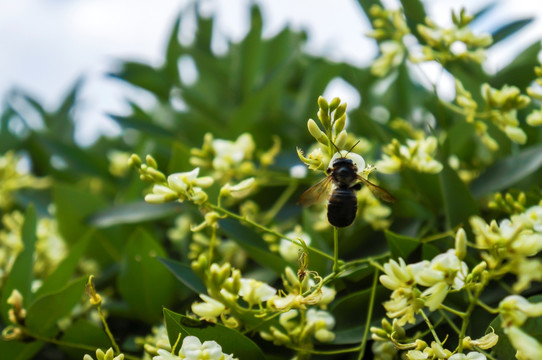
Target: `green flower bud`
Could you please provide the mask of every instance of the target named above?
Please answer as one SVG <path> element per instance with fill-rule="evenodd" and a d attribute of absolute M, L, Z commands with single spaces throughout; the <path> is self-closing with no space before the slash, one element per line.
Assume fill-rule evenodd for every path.
<path fill-rule="evenodd" d="M 329 105 L 325 98 L 319 95 L 318 102 L 319 107 L 323 112 L 328 113 L 329 109 Z"/>
<path fill-rule="evenodd" d="M 338 135 L 335 140 L 335 145 L 340 149 L 344 148 L 344 147 L 346 144 L 348 137 L 346 131 L 341 131 Z"/>
<path fill-rule="evenodd" d="M 309 119 L 307 125 L 310 133 L 317 141 L 326 146 L 328 145 L 328 139 L 325 133 L 321 131 L 317 124 L 311 119 Z"/>
<path fill-rule="evenodd" d="M 129 161 L 129 165 L 135 168 L 140 168 L 142 164 L 142 161 L 140 157 L 136 154 L 132 154 L 130 157 Z"/>
<path fill-rule="evenodd" d="M 527 139 L 527 135 L 525 133 L 521 128 L 513 126 L 506 126 L 505 128 L 505 132 L 508 137 L 513 141 L 522 145 L 526 143 Z"/>
<path fill-rule="evenodd" d="M 337 134 L 341 132 L 345 127 L 346 123 L 346 114 L 343 114 L 341 117 L 334 121 L 334 125 L 335 133 Z"/>
<path fill-rule="evenodd" d="M 461 260 L 465 258 L 467 251 L 467 241 L 466 234 L 463 228 L 461 228 L 457 231 L 455 239 L 455 253 L 457 257 Z"/>
<path fill-rule="evenodd" d="M 536 110 L 532 112 L 532 113 L 528 115 L 526 121 L 528 125 L 533 126 L 541 126 L 542 124 L 542 110 Z"/>
<path fill-rule="evenodd" d="M 336 97 L 332 99 L 330 103 L 329 101 L 329 107 L 330 111 L 334 111 L 340 104 L 341 101 L 340 98 Z"/>
<path fill-rule="evenodd" d="M 326 130 L 330 128 L 331 124 L 331 122 L 329 114 L 321 109 L 320 108 L 317 114 L 318 118 L 323 126 Z"/>
<path fill-rule="evenodd" d="M 157 169 L 158 167 L 158 165 L 156 161 L 151 155 L 147 155 L 146 157 L 146 161 L 147 165 L 151 168 Z"/>
<path fill-rule="evenodd" d="M 154 181 L 154 182 L 161 183 L 166 182 L 166 178 L 164 174 L 155 168 L 151 167 L 149 167 L 146 172 Z"/>
<path fill-rule="evenodd" d="M 341 103 L 337 108 L 334 113 L 334 120 L 336 121 L 345 114 L 347 105 L 347 103 Z M 346 122 L 346 119 L 345 120 Z"/>

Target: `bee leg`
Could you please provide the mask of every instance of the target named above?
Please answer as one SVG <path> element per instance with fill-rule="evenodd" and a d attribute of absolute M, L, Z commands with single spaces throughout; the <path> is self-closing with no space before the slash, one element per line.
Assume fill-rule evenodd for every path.
<path fill-rule="evenodd" d="M 360 183 L 358 183 L 351 187 L 351 189 L 352 189 L 356 191 L 357 191 L 361 190 L 362 186 L 362 184 Z"/>

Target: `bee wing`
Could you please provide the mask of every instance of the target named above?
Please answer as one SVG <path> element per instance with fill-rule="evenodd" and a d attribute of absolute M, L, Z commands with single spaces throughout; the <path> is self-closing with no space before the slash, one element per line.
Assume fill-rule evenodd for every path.
<path fill-rule="evenodd" d="M 395 197 L 390 194 L 390 193 L 378 186 L 365 179 L 359 175 L 358 176 L 358 180 L 360 180 L 364 185 L 368 187 L 371 192 L 378 198 L 387 202 L 392 203 L 396 201 Z"/>
<path fill-rule="evenodd" d="M 328 195 L 329 191 L 331 190 L 332 180 L 332 176 L 328 176 L 323 179 L 305 191 L 298 200 L 297 204 L 301 204 L 304 206 L 309 206 L 314 204 L 318 202 Z"/>

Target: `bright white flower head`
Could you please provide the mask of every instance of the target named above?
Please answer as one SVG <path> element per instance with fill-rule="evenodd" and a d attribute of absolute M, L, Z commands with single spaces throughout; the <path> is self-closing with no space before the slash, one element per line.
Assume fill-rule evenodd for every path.
<path fill-rule="evenodd" d="M 335 325 L 335 320 L 333 316 L 328 312 L 323 310 L 317 310 L 313 308 L 307 309 L 306 316 L 307 326 L 314 326 L 315 330 L 315 336 L 318 341 L 323 342 L 328 342 L 334 340 L 335 334 L 330 331 Z"/>
<path fill-rule="evenodd" d="M 458 353 L 451 356 L 448 360 L 487 360 L 486 356 L 478 352 L 472 351 L 474 352 L 469 352 L 468 354 Z"/>
<path fill-rule="evenodd" d="M 192 304 L 191 308 L 194 313 L 204 319 L 208 321 L 214 322 L 218 316 L 220 316 L 225 309 L 225 305 L 218 301 L 204 294 L 200 294 L 200 298 L 205 302 L 201 302 Z"/>
<path fill-rule="evenodd" d="M 299 165 L 295 165 L 290 168 L 290 177 L 294 178 L 301 179 L 305 178 L 307 175 L 307 167 L 303 166 L 305 165 L 297 164 Z"/>
<path fill-rule="evenodd" d="M 215 155 L 212 163 L 214 170 L 226 171 L 239 164 L 245 159 L 249 159 L 254 151 L 255 145 L 251 135 L 245 132 L 244 134 L 240 135 L 235 142 L 221 139 L 216 139 L 212 141 L 212 145 Z"/>
<path fill-rule="evenodd" d="M 391 290 L 395 290 L 402 287 L 409 287 L 414 285 L 414 278 L 411 272 L 402 258 L 399 258 L 399 263 L 392 259 L 387 263 L 383 265 L 385 274 L 379 277 L 380 282 L 387 288 Z"/>
<path fill-rule="evenodd" d="M 274 288 L 263 282 L 252 279 L 241 278 L 241 286 L 239 294 L 250 306 L 256 305 L 268 300 L 276 294 L 277 290 Z"/>
<path fill-rule="evenodd" d="M 527 219 L 531 221 L 533 228 L 536 232 L 538 232 L 542 233 L 542 206 L 536 205 L 538 206 L 533 206 L 526 210 L 525 213 Z"/>
<path fill-rule="evenodd" d="M 521 326 L 526 321 L 528 317 L 535 317 L 542 316 L 542 302 L 538 303 L 532 303 L 520 295 L 511 295 L 504 298 L 499 304 L 499 308 L 501 315 L 503 318 L 503 327 L 507 327 L 512 325 L 517 326 Z"/>

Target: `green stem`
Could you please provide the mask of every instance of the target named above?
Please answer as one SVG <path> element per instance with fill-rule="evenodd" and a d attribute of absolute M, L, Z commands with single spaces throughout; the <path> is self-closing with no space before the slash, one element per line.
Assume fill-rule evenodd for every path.
<path fill-rule="evenodd" d="M 460 330 L 454 322 L 450 319 L 446 313 L 446 312 L 441 309 L 439 309 L 439 311 L 441 315 L 446 321 L 451 328 L 459 335 L 460 331 Z"/>
<path fill-rule="evenodd" d="M 423 309 L 420 309 L 419 312 L 421 314 L 429 328 L 436 342 L 440 345 L 442 345 L 442 344 L 439 338 L 434 329 L 434 327 L 429 319 L 424 312 Z"/>
<path fill-rule="evenodd" d="M 336 273 L 339 271 L 339 253 L 338 234 L 339 230 L 338 228 L 334 226 L 333 228 L 334 232 L 334 257 L 333 272 Z"/>
<path fill-rule="evenodd" d="M 239 221 L 262 231 L 276 236 L 287 240 L 295 244 L 299 244 L 296 240 L 286 236 L 283 234 L 259 224 L 249 219 L 243 217 L 230 211 L 212 204 L 210 203 L 205 203 L 204 206 L 208 207 L 227 216 L 235 219 Z M 306 247 L 312 251 L 330 260 L 334 260 L 333 257 L 317 249 L 310 246 Z"/>
<path fill-rule="evenodd" d="M 216 224 L 212 226 L 210 243 L 209 248 L 209 267 L 210 267 L 213 261 L 213 254 L 216 241 Z"/>
<path fill-rule="evenodd" d="M 469 296 L 470 303 L 464 316 L 459 336 L 458 348 L 458 352 L 463 352 L 463 339 L 465 338 L 467 329 L 471 315 L 475 307 L 478 302 L 478 299 L 482 291 L 485 286 L 485 282 L 482 282 L 477 288 L 475 294 L 473 295 L 470 294 L 470 291 L 468 292 Z"/>
<path fill-rule="evenodd" d="M 113 334 L 110 330 L 104 315 L 101 309 L 101 305 L 98 305 L 97 308 L 100 318 L 104 326 L 104 330 L 109 338 L 113 348 L 115 355 L 117 355 L 120 353 L 120 349 L 114 338 Z"/>
<path fill-rule="evenodd" d="M 263 222 L 265 224 L 269 223 L 278 213 L 282 208 L 298 187 L 298 181 L 294 180 L 290 182 L 288 186 L 273 205 L 267 212 L 264 217 Z"/>
<path fill-rule="evenodd" d="M 442 309 L 460 317 L 463 318 L 466 316 L 466 313 L 452 308 L 446 305 L 442 304 L 440 306 L 441 310 Z"/>
<path fill-rule="evenodd" d="M 375 269 L 374 273 L 372 289 L 371 294 L 368 311 L 365 327 L 359 353 L 358 360 L 362 360 L 363 358 L 367 342 L 367 338 L 370 327 L 370 323 L 371 323 L 374 305 L 376 294 L 376 290 L 378 283 L 378 278 L 379 270 Z"/>
<path fill-rule="evenodd" d="M 49 338 L 41 335 L 32 333 L 26 328 L 22 328 L 25 334 L 35 339 L 59 346 L 66 347 L 83 350 L 91 352 L 95 352 L 97 348 L 93 346 L 81 344 L 65 341 L 58 340 L 53 338 Z M 138 357 L 130 355 L 124 354 L 125 359 L 132 360 L 141 360 Z M 115 353 L 117 356 L 120 352 L 120 351 Z"/>

